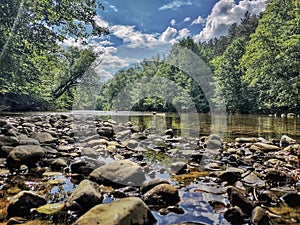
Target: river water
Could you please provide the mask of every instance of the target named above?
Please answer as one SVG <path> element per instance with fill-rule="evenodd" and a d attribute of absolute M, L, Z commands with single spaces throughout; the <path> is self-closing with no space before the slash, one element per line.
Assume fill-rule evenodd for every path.
<path fill-rule="evenodd" d="M 175 113 L 164 113 L 142 112 L 125 112 L 91 111 L 71 111 L 70 113 L 75 115 L 90 115 L 96 117 L 100 117 L 104 119 L 112 119 L 121 122 L 125 122 L 130 121 L 139 126 L 143 130 L 150 127 L 154 127 L 160 131 L 172 128 L 178 136 L 191 137 L 198 137 L 215 133 L 219 135 L 226 141 L 231 141 L 238 137 L 261 137 L 267 139 L 279 138 L 284 134 L 290 136 L 299 141 L 300 139 L 300 117 L 291 118 L 271 117 L 267 115 L 250 115 L 228 114 L 197 114 L 183 113 L 179 114 Z M 33 113 L 36 114 L 46 114 L 44 113 Z"/>

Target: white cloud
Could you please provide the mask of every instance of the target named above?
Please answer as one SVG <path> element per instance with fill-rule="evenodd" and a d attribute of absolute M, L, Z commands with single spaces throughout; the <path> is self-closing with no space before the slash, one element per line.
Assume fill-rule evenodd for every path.
<path fill-rule="evenodd" d="M 244 0 L 240 1 L 238 5 L 236 5 L 234 0 L 221 0 L 216 3 L 212 10 L 211 14 L 207 18 L 205 28 L 197 35 L 194 36 L 195 41 L 207 41 L 213 38 L 222 36 L 227 34 L 227 28 L 234 23 L 238 23 L 247 10 L 248 11 L 253 14 L 258 14 L 265 10 L 266 2 L 265 0 Z"/>
<path fill-rule="evenodd" d="M 186 17 L 183 21 L 184 22 L 188 22 L 192 19 L 190 17 Z"/>
<path fill-rule="evenodd" d="M 173 1 L 167 4 L 165 4 L 158 9 L 158 10 L 162 11 L 160 10 L 166 10 L 170 9 L 172 10 L 176 10 L 181 7 L 183 6 L 192 5 L 192 2 L 190 0 L 186 1 L 180 0 L 176 0 L 174 1 Z"/>
<path fill-rule="evenodd" d="M 105 21 L 97 15 L 98 16 L 96 16 L 93 18 L 96 24 L 97 25 L 101 27 L 107 28 L 109 26 L 108 22 Z"/>
<path fill-rule="evenodd" d="M 173 18 L 170 22 L 170 23 L 173 27 L 176 23 L 176 20 L 174 19 Z"/>
<path fill-rule="evenodd" d="M 178 40 L 188 37 L 190 34 L 190 30 L 186 28 L 182 28 L 184 29 L 179 30 L 178 34 L 179 32 L 179 36 L 177 38 Z"/>
<path fill-rule="evenodd" d="M 197 16 L 199 17 L 195 19 L 191 24 L 192 25 L 200 24 L 204 22 L 205 21 L 201 16 Z"/>
<path fill-rule="evenodd" d="M 160 41 L 164 43 L 168 43 L 169 42 L 171 43 L 175 41 L 175 39 L 174 39 L 177 33 L 177 30 L 174 28 L 168 27 L 161 35 L 159 38 Z"/>

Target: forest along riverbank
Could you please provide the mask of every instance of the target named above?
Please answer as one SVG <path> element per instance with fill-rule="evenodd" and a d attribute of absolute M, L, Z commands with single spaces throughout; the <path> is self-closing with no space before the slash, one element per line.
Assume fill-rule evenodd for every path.
<path fill-rule="evenodd" d="M 238 138 L 231 143 L 225 142 L 218 136 L 213 134 L 197 138 L 176 137 L 170 128 L 159 134 L 154 127 L 142 130 L 130 122 L 122 123 L 112 120 L 104 120 L 90 116 L 60 115 L 51 115 L 20 117 L 1 117 L 0 122 L 1 131 L 0 138 L 0 222 L 4 224 L 24 223 L 29 224 L 94 224 L 98 223 L 105 224 L 210 224 L 268 224 L 273 223 L 300 224 L 299 166 L 300 144 L 284 134 L 280 139 L 266 140 L 262 138 Z"/>

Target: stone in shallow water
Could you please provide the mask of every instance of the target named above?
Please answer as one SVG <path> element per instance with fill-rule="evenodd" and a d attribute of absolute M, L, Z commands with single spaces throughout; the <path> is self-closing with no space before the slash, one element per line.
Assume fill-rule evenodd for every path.
<path fill-rule="evenodd" d="M 145 204 L 140 198 L 134 197 L 129 197 L 107 204 L 101 204 L 96 206 L 91 209 L 77 220 L 74 225 L 99 224 L 104 225 L 133 225 L 131 224 L 140 225 L 151 225 L 155 223 L 155 219 L 148 208 Z"/>
<path fill-rule="evenodd" d="M 36 209 L 37 212 L 43 214 L 48 215 L 52 215 L 58 213 L 64 209 L 65 204 L 63 203 L 57 203 L 53 204 L 47 204 L 40 207 Z"/>
<path fill-rule="evenodd" d="M 21 192 L 14 196 L 10 199 L 9 204 L 7 208 L 8 216 L 7 215 L 8 218 L 16 216 L 26 216 L 30 215 L 30 211 L 32 208 L 36 208 L 46 204 L 47 202 L 44 198 L 32 192 L 28 191 L 21 191 Z"/>
<path fill-rule="evenodd" d="M 143 183 L 142 182 L 146 180 L 144 172 L 141 166 L 134 162 L 132 162 L 128 160 L 119 160 L 106 165 L 102 166 L 95 170 L 90 173 L 90 179 L 97 182 L 98 183 L 106 185 L 111 185 L 116 187 L 121 186 L 131 185 L 134 186 L 139 186 Z"/>
<path fill-rule="evenodd" d="M 36 133 L 32 135 L 32 139 L 33 138 L 39 141 L 39 143 L 43 144 L 56 142 L 57 139 L 53 137 L 50 133 L 44 132 L 40 132 L 42 133 Z"/>
<path fill-rule="evenodd" d="M 101 204 L 103 200 L 103 197 L 100 191 L 100 187 L 97 183 L 87 180 L 82 180 L 78 186 L 69 198 L 66 203 L 66 208 L 75 211 L 79 212 L 81 215 L 86 212 L 93 207 L 98 204 Z"/>
<path fill-rule="evenodd" d="M 172 185 L 166 184 L 160 184 L 151 189 L 143 195 L 143 199 L 147 204 L 165 206 L 169 206 L 177 204 L 180 200 L 179 194 L 177 188 L 173 187 Z"/>

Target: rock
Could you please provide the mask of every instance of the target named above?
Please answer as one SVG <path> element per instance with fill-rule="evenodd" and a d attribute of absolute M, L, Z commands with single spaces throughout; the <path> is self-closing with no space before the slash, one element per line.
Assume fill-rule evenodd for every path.
<path fill-rule="evenodd" d="M 252 214 L 252 210 L 254 209 L 255 204 L 244 196 L 239 192 L 233 188 L 232 189 L 231 187 L 227 189 L 228 197 L 229 200 L 233 206 L 238 206 L 243 212 L 249 216 Z"/>
<path fill-rule="evenodd" d="M 245 224 L 247 218 L 247 214 L 246 216 L 239 207 L 235 206 L 236 207 L 229 208 L 224 214 L 224 218 L 233 225 L 238 225 Z"/>
<path fill-rule="evenodd" d="M 124 130 L 116 133 L 116 138 L 117 140 L 121 140 L 121 141 L 125 140 L 125 139 L 130 137 L 132 133 L 131 130 Z"/>
<path fill-rule="evenodd" d="M 19 144 L 19 140 L 16 137 L 12 136 L 8 136 L 0 135 L 0 146 L 17 146 Z"/>
<path fill-rule="evenodd" d="M 288 193 L 284 195 L 281 198 L 288 206 L 293 207 L 299 207 L 300 205 L 300 194 L 298 193 Z"/>
<path fill-rule="evenodd" d="M 174 133 L 172 129 L 168 129 L 166 130 L 160 135 L 165 136 L 170 136 L 168 137 L 172 138 L 174 137 Z"/>
<path fill-rule="evenodd" d="M 275 169 L 271 169 L 273 168 L 265 170 L 266 174 L 265 179 L 269 184 L 276 185 L 288 184 L 292 184 L 296 183 L 296 180 L 292 177 L 283 171 L 282 171 Z"/>
<path fill-rule="evenodd" d="M 122 144 L 125 146 L 130 149 L 136 149 L 134 148 L 138 147 L 138 141 L 134 140 L 127 140 L 129 141 L 124 141 Z"/>
<path fill-rule="evenodd" d="M 55 171 L 61 170 L 61 169 L 66 167 L 68 166 L 67 162 L 63 159 L 62 158 L 58 158 L 51 162 L 51 169 Z"/>
<path fill-rule="evenodd" d="M 35 210 L 38 212 L 38 213 L 46 215 L 52 215 L 57 214 L 64 210 L 65 204 L 63 203 L 57 203 L 53 204 L 48 204 L 41 206 Z"/>
<path fill-rule="evenodd" d="M 285 147 L 292 144 L 296 144 L 296 140 L 293 139 L 286 135 L 283 135 L 280 140 L 280 146 L 284 146 Z"/>
<path fill-rule="evenodd" d="M 103 145 L 108 145 L 108 141 L 105 139 L 97 139 L 95 140 L 96 139 L 88 141 L 88 143 L 87 144 L 91 147 Z"/>
<path fill-rule="evenodd" d="M 208 136 L 206 143 L 208 149 L 218 149 L 222 146 L 222 142 L 220 136 L 219 136 L 215 134 L 212 134 Z"/>
<path fill-rule="evenodd" d="M 177 174 L 182 174 L 186 173 L 187 169 L 187 164 L 184 162 L 175 162 L 171 164 L 170 167 L 171 171 L 173 171 Z"/>
<path fill-rule="evenodd" d="M 251 172 L 251 173 L 245 176 L 242 180 L 246 185 L 254 187 L 263 187 L 265 186 L 265 182 L 256 175 L 255 173 Z"/>
<path fill-rule="evenodd" d="M 109 138 L 112 138 L 114 135 L 114 131 L 112 127 L 111 127 L 105 126 L 107 127 L 100 127 L 97 131 L 100 137 L 101 136 Z"/>
<path fill-rule="evenodd" d="M 259 207 L 255 207 L 255 208 L 252 212 L 251 219 L 251 223 L 252 221 L 253 225 L 268 225 L 270 224 L 269 217 L 267 215 L 267 210 L 262 208 L 263 207 L 257 206 Z"/>
<path fill-rule="evenodd" d="M 7 160 L 8 168 L 17 168 L 21 165 L 23 164 L 28 166 L 29 167 L 34 167 L 37 162 L 44 156 L 45 152 L 43 148 L 39 146 L 35 145 L 21 145 L 16 147 L 11 151 L 7 157 Z"/>
<path fill-rule="evenodd" d="M 68 199 L 66 203 L 66 208 L 69 210 L 75 211 L 79 213 L 81 215 L 88 211 L 90 209 L 98 204 L 101 204 L 103 200 L 103 197 L 100 191 L 100 187 L 97 183 L 87 180 L 82 180 L 78 186 L 72 194 Z"/>
<path fill-rule="evenodd" d="M 101 204 L 96 206 L 90 210 L 78 219 L 74 224 L 75 225 L 97 224 L 106 225 L 133 225 L 131 224 L 140 225 L 153 225 L 156 221 L 151 212 L 142 200 L 136 197 L 129 197 L 107 204 Z"/>
<path fill-rule="evenodd" d="M 250 151 L 251 150 L 255 151 L 253 152 L 258 151 L 262 151 L 266 152 L 275 151 L 279 151 L 280 149 L 279 147 L 274 145 L 258 142 L 254 144 L 250 147 Z"/>
<path fill-rule="evenodd" d="M 46 132 L 42 132 L 40 133 L 35 133 L 32 135 L 32 139 L 33 138 L 39 141 L 40 144 L 46 144 L 56 142 L 57 139 L 55 138 L 50 134 Z"/>
<path fill-rule="evenodd" d="M 151 189 L 156 186 L 160 184 L 168 184 L 170 183 L 166 180 L 158 179 L 149 179 L 151 180 L 147 180 L 143 182 L 140 188 L 141 193 L 144 194 Z"/>
<path fill-rule="evenodd" d="M 218 177 L 221 181 L 226 182 L 227 182 L 228 185 L 232 185 L 237 182 L 237 181 L 241 179 L 241 173 L 238 171 L 224 171 L 220 173 L 219 173 Z"/>
<path fill-rule="evenodd" d="M 242 138 L 237 138 L 236 137 L 235 142 L 240 143 L 253 143 L 258 142 L 258 138 L 252 138 L 240 137 Z"/>
<path fill-rule="evenodd" d="M 177 204 L 180 200 L 179 194 L 177 188 L 176 188 L 169 184 L 159 184 L 151 189 L 143 195 L 143 200 L 144 200 L 146 204 L 164 206 L 171 206 Z"/>
<path fill-rule="evenodd" d="M 85 156 L 83 156 L 75 159 L 75 161 L 70 164 L 70 168 L 72 173 L 77 173 L 82 174 L 87 176 L 94 170 L 99 167 L 104 165 L 105 163 L 96 159 Z"/>
<path fill-rule="evenodd" d="M 120 160 L 104 165 L 90 173 L 90 179 L 97 182 L 98 183 L 106 185 L 121 186 L 131 185 L 132 186 L 140 186 L 145 179 L 145 175 L 143 171 L 141 166 L 136 163 L 132 162 L 128 160 Z"/>
<path fill-rule="evenodd" d="M 16 216 L 29 216 L 32 208 L 37 208 L 41 206 L 46 204 L 47 202 L 44 198 L 32 192 L 28 191 L 21 191 L 21 192 L 11 198 L 8 205 L 7 210 L 7 214 L 8 212 L 7 218 L 10 218 Z"/>
<path fill-rule="evenodd" d="M 91 148 L 87 147 L 89 148 L 83 148 L 81 151 L 81 155 L 93 158 L 98 158 L 98 154 L 96 153 L 95 149 Z"/>

